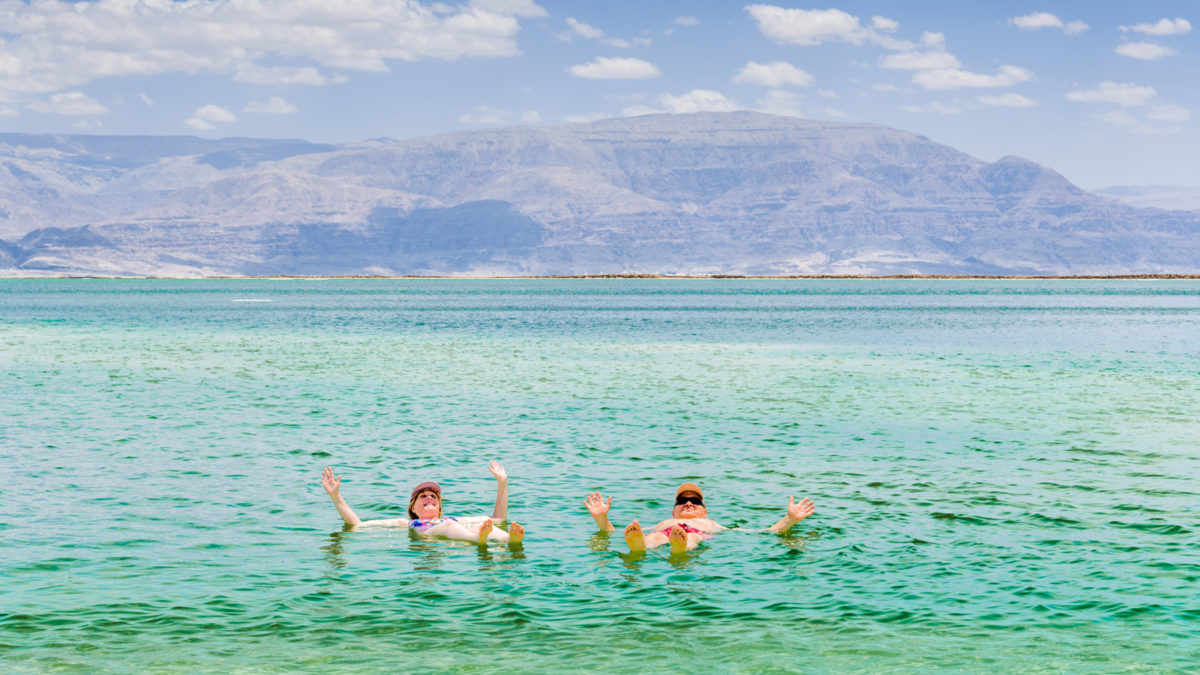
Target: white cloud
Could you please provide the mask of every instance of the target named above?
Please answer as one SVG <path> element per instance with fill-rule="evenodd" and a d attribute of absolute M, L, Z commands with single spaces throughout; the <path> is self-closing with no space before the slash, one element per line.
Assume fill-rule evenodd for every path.
<path fill-rule="evenodd" d="M 459 123 L 470 124 L 506 124 L 511 118 L 511 112 L 498 109 L 485 105 L 480 105 L 471 112 L 462 114 L 458 119 Z"/>
<path fill-rule="evenodd" d="M 402 60 L 511 57 L 520 53 L 516 41 L 520 17 L 545 16 L 545 11 L 529 0 L 481 0 L 439 9 L 413 1 L 373 0 L 341 0 L 326 2 L 283 0 L 189 0 L 181 3 L 163 0 L 96 0 L 89 2 L 0 0 L 0 26 L 6 39 L 0 41 L 0 97 L 27 99 L 35 95 L 73 88 L 99 78 L 176 73 L 238 74 L 254 80 L 255 69 L 272 71 L 262 64 L 278 57 L 339 70 L 387 71 L 389 61 Z M 303 71 L 300 79 L 316 80 Z"/>
<path fill-rule="evenodd" d="M 1072 91 L 1066 94 L 1068 100 L 1079 102 L 1102 102 L 1113 103 L 1128 106 L 1139 106 L 1146 105 L 1158 94 L 1153 87 L 1136 85 L 1131 83 L 1118 83 L 1104 80 L 1096 89 Z"/>
<path fill-rule="evenodd" d="M 1177 54 L 1175 50 L 1160 45 L 1156 43 L 1146 42 L 1134 42 L 1119 45 L 1115 50 L 1118 54 L 1142 60 L 1156 60 L 1160 58 Z"/>
<path fill-rule="evenodd" d="M 857 17 L 837 9 L 815 10 L 788 9 L 769 5 L 752 5 L 745 8 L 758 23 L 759 30 L 769 38 L 779 43 L 809 46 L 831 41 L 839 41 L 861 44 L 867 39 L 867 32 L 861 25 Z"/>
<path fill-rule="evenodd" d="M 1010 18 L 1009 23 L 1023 30 L 1034 30 L 1047 27 L 1060 28 L 1064 25 L 1060 18 L 1053 14 L 1042 12 L 1037 12 L 1025 16 Z"/>
<path fill-rule="evenodd" d="M 79 129 L 98 129 L 103 127 L 103 124 L 100 120 L 84 118 L 76 121 L 72 126 Z"/>
<path fill-rule="evenodd" d="M 193 116 L 212 122 L 225 123 L 236 121 L 235 115 L 229 111 L 213 104 L 209 104 L 199 108 L 194 112 Z"/>
<path fill-rule="evenodd" d="M 744 109 L 719 92 L 711 90 L 696 89 L 679 95 L 662 94 L 657 97 L 658 108 L 647 106 L 632 106 L 622 110 L 622 115 L 627 116 L 668 113 L 681 114 L 701 112 L 729 112 Z"/>
<path fill-rule="evenodd" d="M 1080 20 L 1075 20 L 1068 23 L 1064 26 L 1064 32 L 1068 35 L 1075 35 L 1080 34 L 1088 30 L 1091 27 L 1086 23 Z"/>
<path fill-rule="evenodd" d="M 1069 35 L 1076 35 L 1087 30 L 1091 27 L 1084 22 L 1077 20 L 1065 23 L 1056 15 L 1045 12 L 1038 12 L 1009 19 L 1009 24 L 1024 30 L 1035 30 L 1043 28 L 1059 28 Z"/>
<path fill-rule="evenodd" d="M 197 109 L 189 119 L 185 120 L 185 124 L 190 127 L 197 130 L 209 130 L 214 129 L 216 123 L 228 123 L 236 120 L 234 114 L 227 110 L 213 104 L 207 104 Z"/>
<path fill-rule="evenodd" d="M 958 59 L 951 54 L 941 51 L 929 51 L 923 52 L 907 51 L 887 55 L 881 58 L 880 64 L 883 68 L 909 70 L 958 69 L 961 65 Z"/>
<path fill-rule="evenodd" d="M 825 89 L 818 89 L 818 95 L 824 98 L 833 99 L 839 99 L 840 97 L 836 91 Z"/>
<path fill-rule="evenodd" d="M 566 21 L 574 34 L 587 39 L 600 39 L 605 37 L 605 32 L 586 23 L 579 21 L 572 17 L 568 17 Z"/>
<path fill-rule="evenodd" d="M 1036 102 L 1022 95 L 1014 93 L 1009 93 L 999 96 L 981 96 L 976 99 L 982 105 L 1001 107 L 1033 107 L 1038 105 Z"/>
<path fill-rule="evenodd" d="M 523 123 L 532 124 L 540 123 L 542 119 L 539 113 L 535 110 L 531 110 L 522 114 L 520 118 Z"/>
<path fill-rule="evenodd" d="M 943 33 L 937 32 L 924 32 L 922 35 L 921 44 L 928 48 L 940 50 L 945 48 L 945 37 Z"/>
<path fill-rule="evenodd" d="M 613 117 L 612 115 L 605 113 L 590 113 L 586 114 L 567 115 L 563 117 L 562 121 L 569 124 L 579 124 L 592 122 L 604 119 L 609 119 Z"/>
<path fill-rule="evenodd" d="M 899 23 L 894 20 L 879 16 L 872 16 L 872 28 L 878 31 L 890 33 L 898 29 Z"/>
<path fill-rule="evenodd" d="M 16 117 L 20 114 L 18 110 L 14 108 L 3 105 L 0 105 L 0 117 Z"/>
<path fill-rule="evenodd" d="M 712 90 L 696 89 L 678 96 L 664 94 L 658 97 L 658 103 L 671 113 L 716 112 L 728 112 L 743 109 L 722 94 Z"/>
<path fill-rule="evenodd" d="M 775 88 L 786 86 L 797 86 L 801 87 L 810 85 L 816 80 L 807 72 L 786 62 L 779 61 L 763 64 L 751 61 L 747 63 L 732 81 L 739 84 L 746 83 Z"/>
<path fill-rule="evenodd" d="M 647 46 L 653 43 L 649 38 L 637 38 L 630 40 L 608 36 L 604 31 L 581 21 L 569 16 L 566 21 L 571 30 L 567 33 L 558 36 L 560 40 L 571 42 L 573 37 L 577 36 L 587 39 L 599 40 L 610 46 L 624 49 L 636 46 Z"/>
<path fill-rule="evenodd" d="M 139 97 L 146 106 L 152 107 L 155 105 L 153 100 L 144 92 L 139 92 Z"/>
<path fill-rule="evenodd" d="M 891 92 L 896 91 L 900 88 L 896 85 L 891 83 L 875 83 L 870 86 L 874 90 L 884 92 Z"/>
<path fill-rule="evenodd" d="M 864 27 L 859 18 L 838 9 L 816 10 L 790 9 L 772 5 L 751 5 L 744 8 L 757 22 L 761 33 L 778 43 L 812 46 L 827 42 L 846 42 L 857 45 L 868 42 L 892 50 L 906 50 L 915 47 L 910 41 L 897 39 L 886 35 L 900 25 L 893 20 L 879 16 L 871 17 L 871 28 Z"/>
<path fill-rule="evenodd" d="M 1153 24 L 1141 23 L 1128 26 L 1122 25 L 1119 30 L 1127 32 L 1132 31 L 1153 35 L 1161 36 L 1185 34 L 1191 31 L 1192 26 L 1189 21 L 1178 17 L 1174 21 L 1164 18 Z"/>
<path fill-rule="evenodd" d="M 892 50 L 900 51 L 915 48 L 910 41 L 897 39 L 885 34 L 898 27 L 898 23 L 885 17 L 871 17 L 872 28 L 863 27 L 859 18 L 838 9 L 816 10 L 789 9 L 772 5 L 751 5 L 744 8 L 757 22 L 761 33 L 778 43 L 811 46 L 827 42 L 846 42 L 857 45 L 867 42 Z"/>
<path fill-rule="evenodd" d="M 28 108 L 37 112 L 65 115 L 94 115 L 106 113 L 108 108 L 81 92 L 69 92 L 54 94 L 47 100 L 39 100 L 29 103 Z"/>
<path fill-rule="evenodd" d="M 686 16 L 679 16 L 673 21 L 674 25 L 689 27 L 697 26 L 700 22 L 696 17 L 684 15 Z"/>
<path fill-rule="evenodd" d="M 300 67 L 266 67 L 255 64 L 245 64 L 238 67 L 233 76 L 234 81 L 252 84 L 295 85 L 323 86 L 328 84 L 345 82 L 349 79 L 344 76 L 329 76 L 322 73 L 316 68 L 310 66 Z"/>
<path fill-rule="evenodd" d="M 251 113 L 272 114 L 293 114 L 299 112 L 297 107 L 278 96 L 273 96 L 266 102 L 250 102 L 242 111 Z"/>
<path fill-rule="evenodd" d="M 1173 122 L 1181 122 L 1190 120 L 1191 114 L 1187 109 L 1177 105 L 1161 105 L 1151 109 L 1147 116 L 1150 120 Z"/>
<path fill-rule="evenodd" d="M 942 90 L 968 87 L 979 88 L 1007 87 L 1033 79 L 1033 73 L 1023 68 L 1007 65 L 997 68 L 997 73 L 993 75 L 974 73 L 959 69 L 940 69 L 920 71 L 914 74 L 912 82 L 929 90 Z"/>
<path fill-rule="evenodd" d="M 533 18 L 547 17 L 549 12 L 530 0 L 471 0 L 469 5 L 475 8 L 502 15 L 509 15 Z M 454 13 L 455 8 L 446 5 L 444 13 L 450 14 Z"/>
<path fill-rule="evenodd" d="M 13 55 L 0 51 L 0 73 L 0 78 L 10 78 L 15 77 L 22 71 L 22 64 L 20 59 Z M 0 38 L 0 50 L 4 47 L 4 42 Z"/>
<path fill-rule="evenodd" d="M 567 70 L 577 77 L 593 79 L 642 79 L 660 76 L 661 72 L 656 66 L 648 62 L 637 58 L 600 57 L 586 64 L 572 66 Z"/>

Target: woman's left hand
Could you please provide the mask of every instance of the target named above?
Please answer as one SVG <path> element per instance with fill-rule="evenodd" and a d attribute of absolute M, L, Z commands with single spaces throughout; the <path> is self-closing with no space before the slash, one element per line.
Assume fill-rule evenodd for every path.
<path fill-rule="evenodd" d="M 504 467 L 494 460 L 489 462 L 489 471 L 496 479 L 499 483 L 503 484 L 507 483 L 508 478 Z"/>

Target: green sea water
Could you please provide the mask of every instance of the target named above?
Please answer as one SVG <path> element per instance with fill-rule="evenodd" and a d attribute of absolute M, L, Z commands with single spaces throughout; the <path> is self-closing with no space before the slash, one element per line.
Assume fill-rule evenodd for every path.
<path fill-rule="evenodd" d="M 0 290 L 0 672 L 457 672 L 1197 672 L 1200 656 L 1200 282 L 1188 281 L 651 280 L 360 280 L 292 281 L 4 280 Z M 346 500 L 364 517 L 401 517 L 412 485 L 429 478 L 442 482 L 450 514 L 489 513 L 495 485 L 485 466 L 492 457 L 505 463 L 511 480 L 510 516 L 530 531 L 523 551 L 411 538 L 405 529 L 346 531 L 318 481 L 322 466 L 337 468 Z M 785 536 L 746 531 L 724 532 L 689 556 L 628 558 L 622 538 L 597 533 L 582 503 L 592 489 L 613 495 L 612 522 L 650 524 L 668 516 L 674 487 L 685 480 L 702 484 L 712 517 L 730 526 L 763 529 L 783 516 L 789 495 L 814 499 L 817 513 Z"/>

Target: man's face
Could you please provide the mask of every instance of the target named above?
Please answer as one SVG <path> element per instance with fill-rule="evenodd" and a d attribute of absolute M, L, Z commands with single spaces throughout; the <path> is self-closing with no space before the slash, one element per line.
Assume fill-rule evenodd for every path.
<path fill-rule="evenodd" d="M 672 514 L 674 518 L 703 518 L 707 516 L 707 511 L 701 496 L 691 491 L 686 491 L 678 495 L 674 509 Z"/>

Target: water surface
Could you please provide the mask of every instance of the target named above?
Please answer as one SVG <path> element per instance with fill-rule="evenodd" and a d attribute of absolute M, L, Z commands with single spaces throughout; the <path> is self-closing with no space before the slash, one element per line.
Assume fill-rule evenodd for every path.
<path fill-rule="evenodd" d="M 870 671 L 1184 672 L 1200 663 L 1199 489 L 1200 281 L 669 280 L 299 281 L 0 280 L 0 537 L 0 659 L 13 672 L 177 672 L 665 670 L 690 654 L 712 671 L 824 672 Z M 502 459 L 511 475 L 511 516 L 530 529 L 524 551 L 413 539 L 403 530 L 345 532 L 317 479 L 326 464 L 344 474 L 344 496 L 363 517 L 399 517 L 414 483 L 440 480 L 453 513 L 489 513 L 495 488 L 485 463 Z M 789 495 L 815 499 L 818 513 L 786 535 L 727 532 L 685 559 L 623 557 L 624 541 L 596 533 L 581 501 L 591 489 L 614 495 L 613 522 L 665 518 L 675 485 L 699 481 L 716 520 L 751 530 L 781 518 Z"/>

